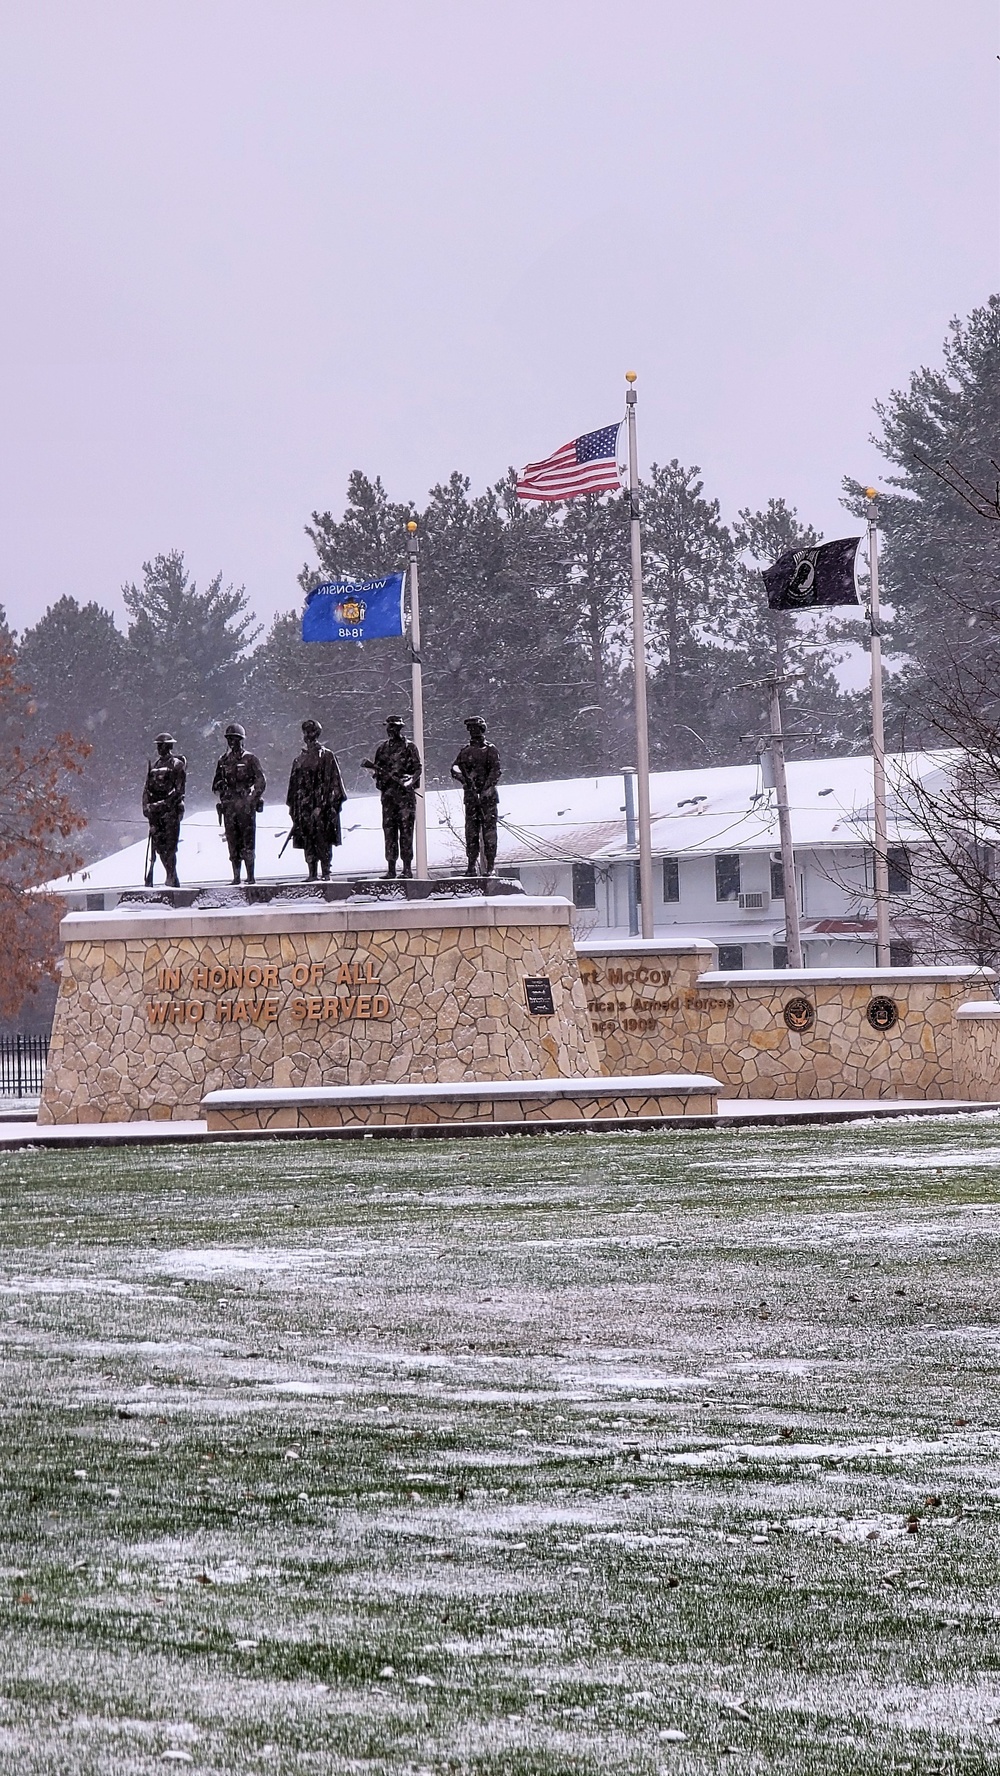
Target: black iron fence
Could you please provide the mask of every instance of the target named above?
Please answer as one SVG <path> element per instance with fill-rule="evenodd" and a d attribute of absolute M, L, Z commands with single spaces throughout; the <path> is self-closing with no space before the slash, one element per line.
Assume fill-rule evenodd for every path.
<path fill-rule="evenodd" d="M 0 1097 L 34 1097 L 40 1095 L 48 1054 L 49 1040 L 46 1035 L 0 1035 Z"/>

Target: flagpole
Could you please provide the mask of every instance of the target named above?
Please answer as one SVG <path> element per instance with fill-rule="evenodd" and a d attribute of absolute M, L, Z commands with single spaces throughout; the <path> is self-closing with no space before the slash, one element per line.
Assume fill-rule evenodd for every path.
<path fill-rule="evenodd" d="M 785 932 L 788 966 L 792 969 L 802 969 L 803 961 L 793 840 L 788 794 L 780 696 L 783 679 L 783 650 L 779 638 L 775 674 L 769 681 L 770 733 L 770 748 L 779 826 L 785 917 Z"/>
<path fill-rule="evenodd" d="M 872 735 L 874 807 L 874 881 L 876 924 L 876 966 L 881 968 L 890 966 L 886 782 L 885 773 L 885 748 L 876 512 L 876 490 L 868 487 L 865 491 L 869 501 L 868 538 L 870 576 L 870 623 Z"/>
<path fill-rule="evenodd" d="M 635 372 L 626 372 L 628 387 L 626 397 L 627 419 L 632 598 L 633 604 L 633 655 L 635 704 L 641 934 L 644 940 L 654 936 L 653 884 L 651 846 L 651 822 L 644 607 L 643 598 L 638 466 L 637 461 Z"/>
<path fill-rule="evenodd" d="M 415 846 L 415 875 L 417 880 L 426 880 L 428 876 L 426 827 L 424 733 L 418 570 L 418 525 L 413 519 L 407 523 L 410 597 L 410 633 L 413 741 L 420 756 L 422 771 L 421 781 L 416 793 Z"/>

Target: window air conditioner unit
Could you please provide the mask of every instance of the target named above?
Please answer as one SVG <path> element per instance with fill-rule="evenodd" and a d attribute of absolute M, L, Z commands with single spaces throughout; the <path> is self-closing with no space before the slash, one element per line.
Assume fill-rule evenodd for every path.
<path fill-rule="evenodd" d="M 762 891 L 740 893 L 739 904 L 742 911 L 756 911 L 765 910 L 769 905 L 770 895 Z"/>

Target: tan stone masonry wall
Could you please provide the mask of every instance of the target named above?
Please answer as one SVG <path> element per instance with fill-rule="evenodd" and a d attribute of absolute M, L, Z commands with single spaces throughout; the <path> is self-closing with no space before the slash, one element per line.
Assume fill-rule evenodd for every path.
<path fill-rule="evenodd" d="M 279 911 L 79 915 L 64 920 L 65 958 L 39 1120 L 58 1123 L 199 1117 L 203 1093 L 218 1088 L 594 1075 L 600 1072 L 570 934 L 568 905 L 511 899 L 474 905 L 355 908 L 338 904 L 315 911 Z M 551 981 L 555 1014 L 534 1017 L 525 1005 L 524 978 L 540 976 Z"/>
<path fill-rule="evenodd" d="M 698 978 L 715 963 L 716 949 L 707 941 L 698 947 L 654 940 L 638 941 L 605 950 L 597 944 L 581 943 L 578 947 L 579 964 L 594 1036 L 605 1072 L 624 1075 L 666 1071 L 712 1071 L 706 1067 L 674 1067 L 674 1057 L 678 1051 L 678 1033 L 684 1026 L 684 1006 L 698 991 Z"/>
<path fill-rule="evenodd" d="M 458 1122 L 491 1122 L 503 1123 L 589 1121 L 712 1115 L 716 1108 L 715 1098 L 708 1092 L 672 1093 L 658 1092 L 647 1097 L 632 1095 L 615 1097 L 611 1091 L 594 1097 L 534 1098 L 527 1083 L 523 1096 L 516 1098 L 439 1100 L 415 1104 L 387 1102 L 376 1104 L 224 1108 L 207 1107 L 207 1119 L 210 1130 L 230 1130 L 369 1126 L 448 1125 Z"/>
<path fill-rule="evenodd" d="M 704 970 L 702 952 L 655 951 L 655 942 L 642 949 L 581 946 L 580 964 L 595 1034 L 607 1069 L 630 1074 L 676 1070 L 711 1074 L 721 1082 L 725 1096 L 759 1098 L 934 1097 L 989 1099 L 1000 1094 L 995 1062 L 1000 1056 L 1000 1033 L 955 1021 L 958 1007 L 973 998 L 988 996 L 990 974 L 979 970 L 889 970 L 848 978 L 848 971 L 782 971 L 773 975 L 723 974 Z M 871 1026 L 866 1011 L 874 996 L 890 997 L 899 1013 L 895 1027 L 882 1033 Z M 811 1027 L 800 1032 L 789 1028 L 783 1012 L 792 999 L 806 999 L 815 1015 Z M 649 975 L 659 970 L 662 981 L 651 989 Z"/>
<path fill-rule="evenodd" d="M 961 1096 L 980 1101 L 1000 1101 L 1000 1006 L 994 1001 L 984 1005 L 982 1012 L 974 1012 L 970 1006 L 963 1006 L 957 1017 L 955 1035 L 956 1075 L 962 1086 Z"/>

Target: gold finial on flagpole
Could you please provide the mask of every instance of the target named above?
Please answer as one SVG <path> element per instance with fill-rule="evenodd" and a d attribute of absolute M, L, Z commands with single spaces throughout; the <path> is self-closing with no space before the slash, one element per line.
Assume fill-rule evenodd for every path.
<path fill-rule="evenodd" d="M 633 371 L 629 371 L 625 373 L 625 379 L 629 384 L 633 384 L 637 379 L 637 373 Z"/>
<path fill-rule="evenodd" d="M 414 519 L 407 522 L 406 529 L 411 534 L 417 531 L 418 525 Z"/>
<path fill-rule="evenodd" d="M 878 497 L 878 490 L 872 487 L 866 487 L 864 490 L 865 495 L 869 500 L 873 500 Z"/>

